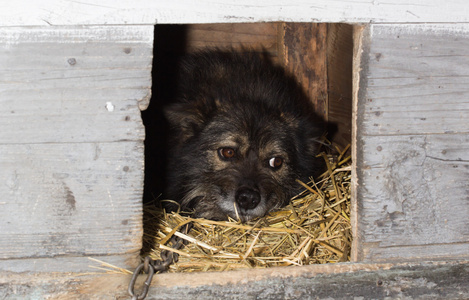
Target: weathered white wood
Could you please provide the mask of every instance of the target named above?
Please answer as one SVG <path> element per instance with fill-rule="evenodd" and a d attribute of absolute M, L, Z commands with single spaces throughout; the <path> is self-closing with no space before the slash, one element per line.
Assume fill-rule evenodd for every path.
<path fill-rule="evenodd" d="M 355 97 L 356 148 L 354 188 L 356 200 L 354 222 L 355 229 L 354 259 L 361 261 L 415 260 L 422 259 L 459 259 L 469 257 L 469 130 L 468 124 L 469 110 L 469 90 L 467 79 L 469 74 L 463 66 L 468 64 L 467 49 L 469 45 L 469 25 L 407 25 L 370 25 L 362 33 L 357 54 L 360 70 L 356 79 L 359 89 Z"/>
<path fill-rule="evenodd" d="M 363 154 L 361 177 L 363 186 L 360 197 L 364 205 L 363 210 L 359 215 L 360 222 L 368 227 L 365 236 L 366 243 L 379 243 L 379 247 L 426 245 L 434 245 L 450 243 L 465 243 L 465 254 L 469 256 L 469 222 L 467 218 L 469 214 L 469 134 L 456 134 L 455 135 L 401 136 L 384 137 L 372 136 L 364 137 L 361 150 Z M 412 255 L 429 255 L 424 250 Z M 402 256 L 404 251 L 400 251 Z"/>
<path fill-rule="evenodd" d="M 312 265 L 301 267 L 284 267 L 221 272 L 207 272 L 203 274 L 185 273 L 155 274 L 146 299 L 267 299 L 451 299 L 467 299 L 469 295 L 469 262 L 435 263 L 414 263 L 410 268 L 408 264 L 392 264 L 388 263 L 374 264 L 334 264 Z M 0 276 L 0 298 L 5 299 L 97 299 L 129 299 L 127 288 L 131 275 L 90 274 L 62 273 L 39 274 L 2 272 Z M 138 277 L 135 291 L 140 294 L 145 275 Z"/>
<path fill-rule="evenodd" d="M 35 144 L 0 145 L 0 164 L 2 168 L 0 174 L 0 216 L 1 223 L 0 240 L 0 259 L 55 257 L 60 256 L 109 255 L 121 253 L 138 253 L 141 247 L 142 227 L 141 213 L 142 209 L 141 200 L 143 181 L 143 146 L 141 142 L 121 142 L 119 143 Z"/>
<path fill-rule="evenodd" d="M 132 270 L 141 262 L 140 253 L 138 250 L 137 252 L 125 253 L 121 253 L 113 255 L 88 255 L 84 256 L 74 255 L 57 256 L 51 257 L 21 258 L 0 259 L 0 274 L 3 274 L 7 272 L 13 272 L 19 274 L 27 272 L 31 272 L 44 274 L 51 273 L 59 273 L 64 274 L 64 272 L 91 273 L 100 272 L 97 268 L 102 267 L 103 262 L 109 264 L 130 270 Z M 0 296 L 2 295 L 0 291 Z"/>
<path fill-rule="evenodd" d="M 369 51 L 369 69 L 373 70 L 367 75 L 367 102 L 362 134 L 371 135 L 399 134 L 435 133 L 469 132 L 469 123 L 461 120 L 469 120 L 469 56 L 467 50 L 469 46 L 469 26 L 464 24 L 443 25 L 412 25 L 372 27 L 371 35 L 372 41 Z"/>
<path fill-rule="evenodd" d="M 306 1 L 296 0 L 259 0 L 254 2 L 250 0 L 235 1 L 231 0 L 220 0 L 215 2 L 207 0 L 194 1 L 188 0 L 175 0 L 171 1 L 161 0 L 102 0 L 98 3 L 91 1 L 72 1 L 50 0 L 43 1 L 27 0 L 7 1 L 0 5 L 0 25 L 10 26 L 15 25 L 37 25 L 114 24 L 194 23 L 264 22 L 276 21 L 299 22 L 347 22 L 352 23 L 385 22 L 469 22 L 469 6 L 465 0 L 388 0 L 360 1 L 342 0 L 338 1 L 320 0 L 310 0 Z"/>
<path fill-rule="evenodd" d="M 143 109 L 149 101 L 151 84 L 151 66 L 153 31 L 152 26 L 100 27 L 46 28 L 0 28 L 0 128 L 0 144 L 7 143 L 76 142 L 107 142 L 123 140 L 142 140 L 145 135 L 139 114 L 139 104 Z"/>
<path fill-rule="evenodd" d="M 142 242 L 143 143 L 144 130 L 139 111 L 147 106 L 151 92 L 151 76 L 153 41 L 153 26 L 76 26 L 72 27 L 16 27 L 0 28 L 0 178 L 0 270 L 22 271 L 68 271 L 89 270 L 87 256 L 104 257 L 120 266 L 135 266 Z"/>

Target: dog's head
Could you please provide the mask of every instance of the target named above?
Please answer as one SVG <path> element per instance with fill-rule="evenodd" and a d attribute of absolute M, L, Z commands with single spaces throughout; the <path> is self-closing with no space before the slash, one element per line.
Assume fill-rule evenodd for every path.
<path fill-rule="evenodd" d="M 285 82 L 270 82 L 268 87 L 260 83 L 259 76 L 251 78 L 232 78 L 240 72 L 233 72 L 230 76 L 231 80 L 237 80 L 235 89 L 231 88 L 232 84 L 212 79 L 210 88 L 201 86 L 187 90 L 184 95 L 185 100 L 170 106 L 166 114 L 173 128 L 173 147 L 170 154 L 168 196 L 176 198 L 184 207 L 189 207 L 195 210 L 195 216 L 211 219 L 225 219 L 229 217 L 245 221 L 264 215 L 273 209 L 283 206 L 298 190 L 297 178 L 305 180 L 315 172 L 318 131 L 307 112 L 301 111 L 285 90 Z M 210 71 L 218 79 L 227 77 L 225 65 L 223 72 L 218 69 Z"/>

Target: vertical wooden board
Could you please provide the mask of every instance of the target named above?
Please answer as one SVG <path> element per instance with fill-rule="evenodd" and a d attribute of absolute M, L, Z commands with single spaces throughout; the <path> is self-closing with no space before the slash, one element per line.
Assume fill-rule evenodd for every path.
<path fill-rule="evenodd" d="M 328 107 L 328 121 L 337 125 L 337 132 L 334 137 L 334 142 L 344 147 L 351 143 L 352 113 L 352 77 L 353 55 L 353 26 L 346 24 L 328 24 L 327 37 L 327 87 L 328 99 L 327 103 Z"/>
<path fill-rule="evenodd" d="M 1 222 L 0 241 L 0 259 L 96 255 L 108 255 L 130 253 L 138 253 L 141 247 L 142 227 L 142 210 L 141 197 L 143 182 L 143 142 L 122 142 L 120 143 L 36 144 L 22 145 L 0 145 L 0 164 L 2 168 L 0 175 L 0 217 Z"/>
<path fill-rule="evenodd" d="M 356 216 L 354 222 L 355 229 L 354 260 L 369 261 L 435 259 L 459 259 L 469 257 L 469 183 L 469 140 L 466 114 L 469 108 L 465 70 L 458 65 L 464 64 L 468 57 L 464 55 L 469 38 L 461 34 L 461 30 L 469 31 L 468 25 L 449 25 L 372 25 L 365 28 L 358 39 L 360 46 L 355 49 L 357 61 L 355 68 L 360 70 L 355 79 L 357 91 L 355 98 L 355 176 L 353 180 Z M 434 82 L 445 83 L 444 92 L 438 93 Z M 427 53 L 439 54 L 433 55 L 415 54 L 414 44 Z"/>
<path fill-rule="evenodd" d="M 326 43 L 327 29 L 327 24 L 301 23 L 283 23 L 281 30 L 279 31 L 281 47 L 283 48 L 280 55 L 283 59 L 286 70 L 295 76 L 314 106 L 315 112 L 326 120 L 328 119 L 327 90 L 327 70 L 326 59 L 327 47 Z"/>
<path fill-rule="evenodd" d="M 139 115 L 139 108 L 145 108 L 150 97 L 153 31 L 153 26 L 92 26 L 88 27 L 17 27 L 0 28 L 0 126 L 3 130 L 0 134 L 0 144 L 16 143 L 69 142 L 107 142 L 123 140 L 142 140 L 144 136 L 143 126 Z"/>

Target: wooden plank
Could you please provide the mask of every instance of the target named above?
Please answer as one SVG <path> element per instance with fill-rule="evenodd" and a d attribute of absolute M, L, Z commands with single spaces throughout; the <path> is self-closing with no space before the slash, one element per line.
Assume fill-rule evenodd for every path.
<path fill-rule="evenodd" d="M 140 251 L 129 253 L 121 253 L 113 255 L 92 255 L 92 254 L 84 256 L 72 255 L 49 257 L 23 258 L 18 258 L 0 259 L 0 274 L 11 272 L 16 274 L 35 273 L 47 274 L 56 273 L 63 274 L 67 272 L 84 273 L 82 274 L 101 272 L 97 268 L 101 268 L 103 263 L 109 264 L 130 270 L 133 270 L 141 262 Z"/>
<path fill-rule="evenodd" d="M 284 23 L 279 31 L 281 52 L 280 57 L 283 57 L 283 62 L 285 69 L 295 77 L 305 92 L 307 97 L 313 102 L 315 112 L 325 120 L 328 120 L 327 75 L 327 66 L 326 62 L 327 46 L 326 42 L 327 32 L 327 24 Z"/>
<path fill-rule="evenodd" d="M 197 49 L 211 47 L 241 49 L 253 49 L 259 51 L 266 51 L 274 57 L 277 56 L 277 23 L 260 23 L 256 24 L 248 23 L 240 24 L 194 24 L 187 26 L 187 44 L 189 52 Z"/>
<path fill-rule="evenodd" d="M 0 125 L 2 129 L 0 136 L 0 181 L 4 183 L 0 187 L 0 270 L 29 271 L 67 271 L 88 270 L 86 256 L 107 257 L 110 261 L 126 266 L 134 266 L 138 259 L 142 235 L 143 142 L 144 130 L 139 111 L 147 106 L 150 97 L 153 38 L 153 26 L 86 26 L 82 27 L 18 27 L 0 28 Z"/>
<path fill-rule="evenodd" d="M 0 145 L 0 164 L 2 168 L 0 175 L 0 217 L 1 222 L 0 243 L 0 259 L 96 255 L 135 254 L 141 249 L 142 227 L 142 208 L 141 201 L 143 182 L 143 142 L 98 143 L 26 144 Z"/>
<path fill-rule="evenodd" d="M 469 32 L 469 25 L 417 25 L 371 25 L 359 33 L 358 45 L 355 51 L 357 59 L 355 69 L 360 71 L 355 78 L 355 86 L 359 87 L 355 96 L 355 130 L 354 166 L 355 174 L 353 179 L 354 195 L 354 219 L 355 235 L 353 259 L 360 261 L 383 261 L 433 259 L 459 259 L 469 257 L 469 182 L 469 144 L 467 115 L 469 107 L 466 73 L 460 66 L 467 64 L 466 48 L 469 44 L 469 39 L 460 32 Z M 443 81 L 445 92 L 432 94 Z"/>
<path fill-rule="evenodd" d="M 337 131 L 334 137 L 333 141 L 343 147 L 347 146 L 351 143 L 352 115 L 352 86 L 353 46 L 353 26 L 346 24 L 328 24 L 327 35 L 327 67 L 328 121 L 337 125 Z"/>
<path fill-rule="evenodd" d="M 389 248 L 390 253 L 394 252 L 399 258 L 410 257 L 418 258 L 424 256 L 428 258 L 444 256 L 448 257 L 469 255 L 469 198 L 469 138 L 466 134 L 456 135 L 403 136 L 383 137 L 368 136 L 362 141 L 361 182 L 359 199 L 362 203 L 362 209 L 358 217 L 360 224 L 364 227 L 361 244 L 362 248 Z M 377 256 L 378 251 L 370 250 L 364 256 L 375 261 L 387 260 L 389 256 Z M 456 246 L 436 247 L 444 244 L 454 244 Z M 406 247 L 420 245 L 420 251 L 415 251 L 415 247 Z M 453 250 L 459 247 L 458 251 Z"/>
<path fill-rule="evenodd" d="M 412 1 L 398 0 L 351 1 L 345 0 L 334 1 L 322 0 L 312 0 L 308 1 L 294 0 L 286 2 L 282 0 L 259 0 L 254 3 L 247 0 L 240 1 L 220 0 L 216 2 L 205 0 L 194 2 L 183 0 L 166 1 L 162 0 L 149 1 L 145 0 L 100 0 L 99 5 L 84 1 L 72 1 L 50 0 L 40 1 L 28 0 L 0 3 L 0 25 L 6 26 L 21 25 L 82 25 L 105 24 L 210 23 L 263 22 L 281 21 L 292 22 L 325 22 L 366 23 L 389 22 L 469 22 L 469 16 L 467 2 L 459 0 L 416 0 Z"/>
<path fill-rule="evenodd" d="M 464 24 L 458 25 L 444 25 L 440 25 L 384 26 L 373 26 L 371 34 L 373 40 L 370 46 L 369 53 L 368 67 L 371 71 L 366 76 L 367 83 L 366 108 L 364 121 L 363 134 L 370 135 L 387 135 L 400 134 L 469 132 L 469 122 L 461 122 L 469 118 L 469 57 L 466 52 L 469 47 L 469 26 Z"/>
<path fill-rule="evenodd" d="M 469 262 L 464 262 L 454 263 L 421 263 L 410 266 L 405 264 L 333 264 L 298 267 L 259 269 L 244 271 L 214 272 L 191 274 L 158 274 L 154 276 L 147 299 L 238 299 L 242 298 L 255 299 L 380 299 L 388 298 L 397 299 L 465 299 L 469 297 Z M 103 274 L 88 275 L 55 273 L 51 274 L 23 274 L 4 272 L 0 274 L 0 297 L 8 299 L 128 299 L 127 288 L 130 276 Z M 139 293 L 145 276 L 140 276 L 135 290 Z"/>
<path fill-rule="evenodd" d="M 0 144 L 17 143 L 94 142 L 109 142 L 123 140 L 143 140 L 144 133 L 139 111 L 147 106 L 151 92 L 151 73 L 153 26 L 92 26 L 90 27 L 0 28 L 0 99 Z"/>
<path fill-rule="evenodd" d="M 192 298 L 194 294 L 204 299 L 238 299 L 242 298 L 259 299 L 402 299 L 424 299 L 428 298 L 441 299 L 463 299 L 469 297 L 469 288 L 467 284 L 469 277 L 469 266 L 465 263 L 460 264 L 416 264 L 412 266 L 404 265 L 396 265 L 392 267 L 375 265 L 330 265 L 323 268 L 324 272 L 315 272 L 319 266 L 268 269 L 263 272 L 253 272 L 253 270 L 239 274 L 235 272 L 225 272 L 224 276 L 216 273 L 210 275 L 206 283 L 193 273 L 188 276 L 165 276 L 161 276 L 160 280 L 147 298 L 151 300 L 179 298 Z"/>

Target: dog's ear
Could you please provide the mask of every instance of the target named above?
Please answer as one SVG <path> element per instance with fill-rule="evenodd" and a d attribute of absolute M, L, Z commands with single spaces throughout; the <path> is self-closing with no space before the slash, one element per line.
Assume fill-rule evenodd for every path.
<path fill-rule="evenodd" d="M 178 103 L 169 106 L 163 111 L 171 127 L 175 132 L 177 138 L 180 142 L 184 141 L 193 136 L 202 129 L 205 120 L 204 115 L 198 108 L 190 103 Z"/>

